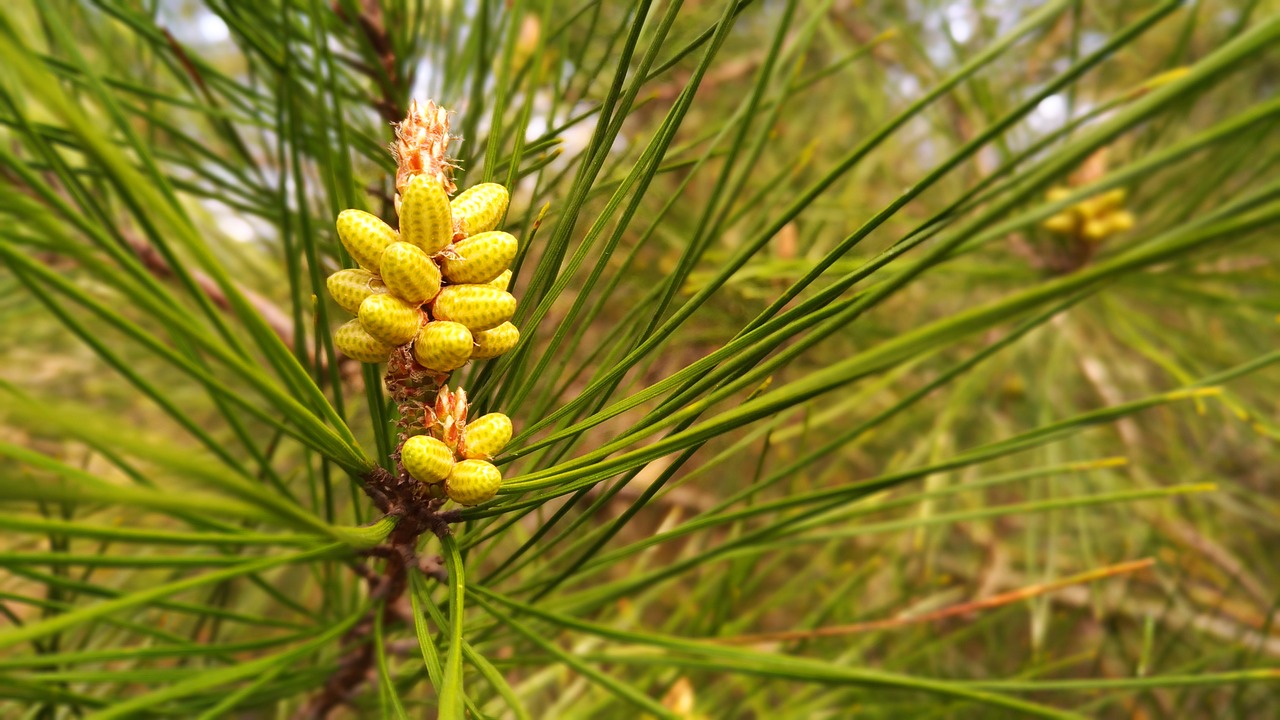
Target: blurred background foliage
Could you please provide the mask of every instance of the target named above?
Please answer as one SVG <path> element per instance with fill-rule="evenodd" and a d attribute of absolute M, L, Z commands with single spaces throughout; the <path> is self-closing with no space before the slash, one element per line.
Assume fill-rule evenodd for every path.
<path fill-rule="evenodd" d="M 0 612 L 0 715 L 12 717 L 299 717 L 361 651 L 374 659 L 335 717 L 1272 717 L 1280 706 L 1276 475 L 1280 414 L 1278 275 L 1280 8 L 1267 0 L 1185 2 L 741 0 L 735 2 L 52 0 L 9 3 L 0 11 L 0 408 Z M 345 264 L 332 219 L 348 206 L 394 218 L 391 128 L 413 98 L 431 97 L 454 111 L 459 188 L 490 180 L 514 187 L 506 228 L 522 240 L 515 285 L 524 340 L 513 354 L 455 374 L 480 410 L 510 414 L 519 435 L 502 463 L 508 484 L 496 500 L 466 512 L 449 540 L 426 539 L 407 600 L 384 610 L 357 572 L 391 525 L 372 516 L 358 479 L 393 450 L 395 410 L 380 392 L 379 372 L 336 356 L 328 336 L 339 315 L 320 279 Z M 1046 231 L 1045 219 L 1117 187 L 1137 225 L 1098 243 Z M 347 631 L 372 622 L 367 647 Z"/>

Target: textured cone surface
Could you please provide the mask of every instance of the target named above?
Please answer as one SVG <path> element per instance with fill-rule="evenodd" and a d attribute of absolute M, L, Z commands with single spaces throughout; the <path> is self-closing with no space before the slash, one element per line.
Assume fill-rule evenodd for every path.
<path fill-rule="evenodd" d="M 406 440 L 401 451 L 401 461 L 406 471 L 415 479 L 422 483 L 433 484 L 443 482 L 449 475 L 455 463 L 453 453 L 445 443 L 434 437 L 419 434 Z"/>
<path fill-rule="evenodd" d="M 403 241 L 388 246 L 381 257 L 381 278 L 387 289 L 394 295 L 412 304 L 420 304 L 432 298 L 439 291 L 441 283 L 440 270 L 433 260 L 420 248 Z"/>
<path fill-rule="evenodd" d="M 380 279 L 365 269 L 344 269 L 336 272 L 328 277 L 326 283 L 328 291 L 338 305 L 352 314 L 357 314 L 362 301 L 371 295 L 388 293 L 387 287 Z"/>
<path fill-rule="evenodd" d="M 465 284 L 445 286 L 436 297 L 432 304 L 433 317 L 442 320 L 449 320 L 463 324 L 474 333 L 494 328 L 510 320 L 516 309 L 516 299 L 510 294 L 487 285 Z"/>
<path fill-rule="evenodd" d="M 501 413 L 489 413 L 468 423 L 465 429 L 462 456 L 467 459 L 479 459 L 488 460 L 500 453 L 510 441 L 513 433 L 513 426 L 509 417 Z"/>
<path fill-rule="evenodd" d="M 468 236 L 494 230 L 505 213 L 509 202 L 509 193 L 505 187 L 496 183 L 484 183 L 469 188 L 451 201 L 451 209 L 456 231 Z"/>
<path fill-rule="evenodd" d="M 470 506 L 484 502 L 495 496 L 502 483 L 501 472 L 492 464 L 482 460 L 468 459 L 456 463 L 445 482 L 446 495 L 459 504 Z"/>
<path fill-rule="evenodd" d="M 335 330 L 333 340 L 335 347 L 345 355 L 359 362 L 366 363 L 376 363 L 385 362 L 389 357 L 394 347 L 373 337 L 366 332 L 358 319 L 352 319 Z"/>
<path fill-rule="evenodd" d="M 485 284 L 507 292 L 513 275 L 511 270 L 507 269 L 495 278 Z"/>
<path fill-rule="evenodd" d="M 341 242 L 355 261 L 363 267 L 375 273 L 379 273 L 379 261 L 385 248 L 399 239 L 396 231 L 374 215 L 360 210 L 349 209 L 341 212 L 337 220 L 337 228 Z"/>
<path fill-rule="evenodd" d="M 516 256 L 518 245 L 516 238 L 511 234 L 500 231 L 491 231 L 476 234 L 457 242 L 451 249 L 455 257 L 442 256 L 441 268 L 445 277 L 452 283 L 475 283 L 486 284 L 498 277 L 507 269 Z"/>
<path fill-rule="evenodd" d="M 472 359 L 486 359 L 500 356 L 511 350 L 518 343 L 520 336 L 519 330 L 510 322 L 506 322 L 497 327 L 474 334 L 475 347 L 471 355 Z"/>
<path fill-rule="evenodd" d="M 437 253 L 451 242 L 454 230 L 450 202 L 440 182 L 426 175 L 418 175 L 412 179 L 402 194 L 399 211 L 401 240 L 417 247 L 429 255 Z"/>
<path fill-rule="evenodd" d="M 396 346 L 407 343 L 415 337 L 422 322 L 422 313 L 417 307 L 392 295 L 371 295 L 361 303 L 358 315 L 359 321 L 367 333 L 381 341 Z"/>
<path fill-rule="evenodd" d="M 433 321 L 423 326 L 417 337 L 414 347 L 414 354 L 419 363 L 428 369 L 437 372 L 449 372 L 463 366 L 469 359 L 473 344 L 472 333 L 463 325 L 455 322 L 441 321 Z"/>

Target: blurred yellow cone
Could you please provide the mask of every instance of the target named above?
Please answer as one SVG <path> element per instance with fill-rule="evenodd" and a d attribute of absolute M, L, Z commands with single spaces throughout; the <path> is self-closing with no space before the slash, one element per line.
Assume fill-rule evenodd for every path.
<path fill-rule="evenodd" d="M 1133 229 L 1136 223 L 1136 219 L 1132 212 L 1126 211 L 1118 211 L 1110 214 L 1106 217 L 1109 234 L 1118 234 Z"/>
<path fill-rule="evenodd" d="M 1049 217 L 1042 222 L 1042 227 L 1051 232 L 1062 234 L 1069 234 L 1074 232 L 1077 224 L 1077 220 L 1073 213 L 1067 212 L 1063 212 Z"/>

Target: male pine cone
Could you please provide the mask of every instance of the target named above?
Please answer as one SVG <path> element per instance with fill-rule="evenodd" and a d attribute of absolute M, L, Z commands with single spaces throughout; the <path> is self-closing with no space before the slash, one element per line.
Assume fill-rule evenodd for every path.
<path fill-rule="evenodd" d="M 350 208 L 339 214 L 337 222 L 338 238 L 361 269 L 342 269 L 329 276 L 328 291 L 340 307 L 358 317 L 334 333 L 335 346 L 347 356 L 365 363 L 385 362 L 396 346 L 413 343 L 414 358 L 429 371 L 445 375 L 473 360 L 493 358 L 510 350 L 519 342 L 519 330 L 510 322 L 518 301 L 507 291 L 519 242 L 511 234 L 495 230 L 508 208 L 509 192 L 497 183 L 481 183 L 448 200 L 453 184 L 446 174 L 451 165 L 443 155 L 447 139 L 447 115 L 428 102 L 426 115 L 418 114 L 416 105 L 397 133 L 400 142 L 395 151 L 402 167 L 397 179 L 398 231 L 370 213 Z"/>

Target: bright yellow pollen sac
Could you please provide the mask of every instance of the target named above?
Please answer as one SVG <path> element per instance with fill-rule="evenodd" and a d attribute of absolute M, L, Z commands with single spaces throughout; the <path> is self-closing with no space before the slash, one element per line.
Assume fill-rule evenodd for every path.
<path fill-rule="evenodd" d="M 340 239 L 347 251 L 358 264 L 374 273 L 378 273 L 380 258 L 386 247 L 398 240 L 397 232 L 376 216 L 360 210 L 350 209 L 341 212 L 337 219 L 337 228 Z"/>
<path fill-rule="evenodd" d="M 501 472 L 492 464 L 484 460 L 466 459 L 455 464 L 445 483 L 445 490 L 448 497 L 461 505 L 470 506 L 477 505 L 494 497 L 502 484 Z"/>
<path fill-rule="evenodd" d="M 330 294 L 340 307 L 353 314 L 357 314 L 361 302 L 370 295 L 388 293 L 387 288 L 380 278 L 363 269 L 344 269 L 331 274 L 326 281 L 326 286 Z"/>
<path fill-rule="evenodd" d="M 505 187 L 496 183 L 482 183 L 466 190 L 452 200 L 451 207 L 455 230 L 467 236 L 490 231 L 495 229 L 507 210 L 509 199 L 509 193 Z"/>
<path fill-rule="evenodd" d="M 509 289 L 510 282 L 513 276 L 512 270 L 508 269 L 489 282 L 485 283 L 490 286 L 505 291 Z"/>
<path fill-rule="evenodd" d="M 1120 209 L 1128 194 L 1124 188 L 1115 188 L 1079 202 L 1067 209 L 1044 220 L 1041 225 L 1044 229 L 1057 234 L 1074 236 L 1092 243 L 1099 243 L 1112 235 L 1132 229 L 1136 221 L 1132 213 Z M 1058 187 L 1050 190 L 1045 197 L 1052 202 L 1060 201 L 1073 192 L 1067 188 Z"/>
<path fill-rule="evenodd" d="M 442 256 L 441 268 L 445 277 L 452 283 L 473 283 L 486 284 L 495 279 L 507 269 L 516 256 L 518 245 L 516 238 L 511 234 L 500 231 L 489 231 L 472 235 L 455 243 L 451 249 L 452 258 L 449 253 Z"/>
<path fill-rule="evenodd" d="M 500 356 L 513 349 L 519 340 L 520 334 L 515 325 L 508 321 L 494 328 L 474 334 L 475 346 L 471 354 L 472 359 L 486 359 Z"/>
<path fill-rule="evenodd" d="M 406 471 L 415 479 L 422 483 L 431 484 L 441 483 L 448 477 L 455 464 L 454 454 L 444 442 L 432 436 L 419 435 L 407 439 L 401 448 L 401 461 Z"/>
<path fill-rule="evenodd" d="M 424 325 L 418 334 L 413 350 L 419 364 L 435 372 L 449 372 L 463 366 L 469 359 L 473 344 L 472 333 L 463 325 L 455 322 L 441 321 L 433 321 Z"/>
<path fill-rule="evenodd" d="M 422 323 L 422 314 L 418 307 L 392 295 L 371 295 L 361 303 L 358 314 L 359 321 L 367 333 L 385 343 L 395 346 L 407 343 L 415 337 Z"/>
<path fill-rule="evenodd" d="M 419 248 L 429 255 L 435 254 L 452 242 L 454 229 L 449 198 L 438 180 L 426 175 L 417 175 L 409 183 L 402 195 L 399 211 L 401 240 Z"/>
<path fill-rule="evenodd" d="M 446 286 L 438 294 L 432 304 L 432 314 L 436 319 L 453 321 L 463 324 L 474 333 L 494 328 L 510 320 L 516 309 L 516 299 L 510 294 L 487 285 L 463 284 Z"/>
<path fill-rule="evenodd" d="M 420 304 L 434 297 L 441 287 L 441 274 L 438 266 L 423 250 L 406 242 L 396 242 L 386 248 L 381 259 L 381 277 L 388 290 L 394 295 L 412 304 Z"/>
<path fill-rule="evenodd" d="M 334 346 L 346 356 L 363 363 L 376 363 L 385 362 L 389 357 L 394 347 L 373 337 L 366 332 L 358 319 L 352 319 L 335 330 L 333 337 Z"/>
<path fill-rule="evenodd" d="M 500 453 L 510 441 L 513 433 L 513 426 L 509 417 L 501 413 L 489 413 L 468 423 L 465 428 L 460 454 L 467 459 L 479 459 L 488 460 Z"/>

